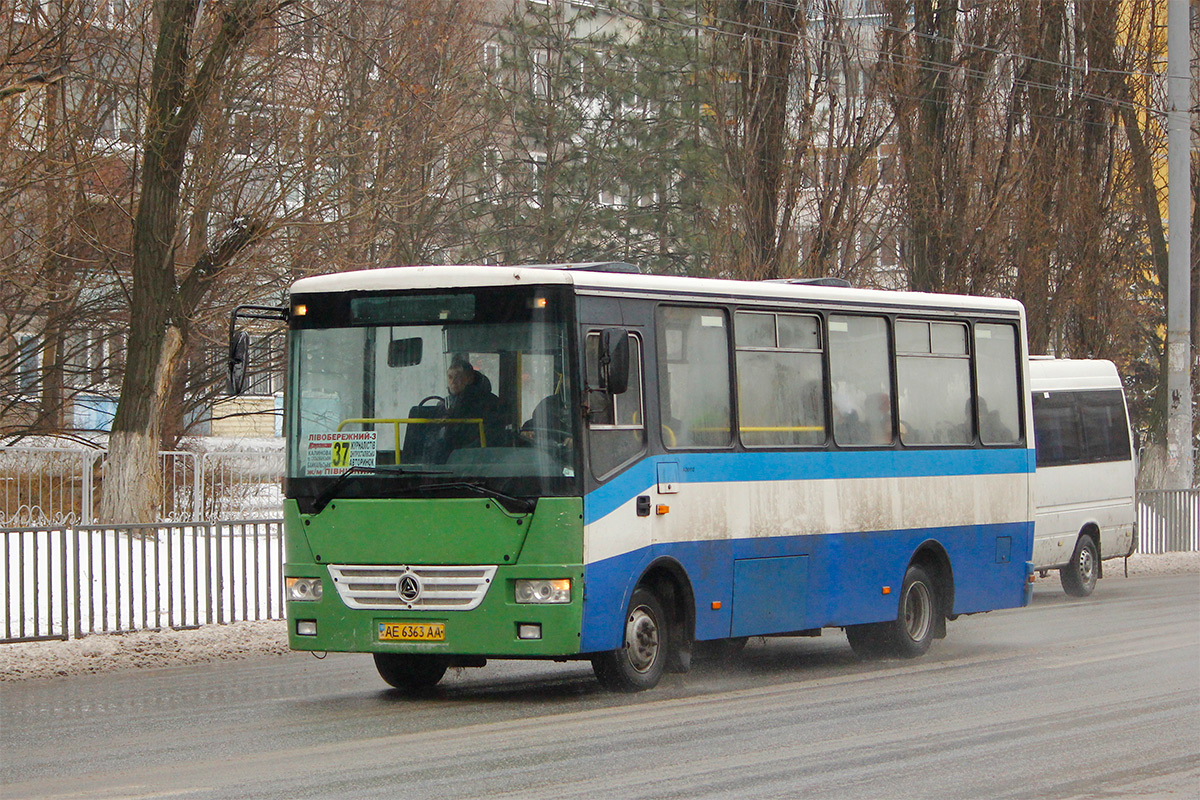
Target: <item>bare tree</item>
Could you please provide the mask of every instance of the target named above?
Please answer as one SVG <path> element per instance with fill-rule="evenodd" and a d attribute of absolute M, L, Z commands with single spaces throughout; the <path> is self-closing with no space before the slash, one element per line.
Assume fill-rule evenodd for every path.
<path fill-rule="evenodd" d="M 199 263 L 223 243 L 236 243 L 252 227 L 261 228 L 259 246 L 238 251 L 236 261 L 213 278 L 184 323 L 186 368 L 178 370 L 163 445 L 211 415 L 211 422 L 249 413 L 274 413 L 270 397 L 229 402 L 220 396 L 224 389 L 223 350 L 228 309 L 240 302 L 281 302 L 292 279 L 312 272 L 443 261 L 461 234 L 463 174 L 483 127 L 478 100 L 481 54 L 477 4 L 432 0 L 401 4 L 370 2 L 335 3 L 319 0 L 282 7 L 231 68 L 220 98 L 202 120 L 192 161 L 194 176 L 207 176 L 187 184 L 188 234 L 181 264 Z M 277 332 L 259 331 L 253 360 L 259 377 L 282 368 Z M 278 390 L 278 382 L 259 380 L 256 391 Z"/>
<path fill-rule="evenodd" d="M 895 119 L 889 112 L 877 73 L 879 57 L 874 47 L 875 29 L 852 24 L 846 19 L 844 2 L 828 0 L 819 4 L 819 29 L 809 38 L 811 68 L 801 120 L 811 120 L 811 133 L 806 155 L 798 167 L 805 189 L 801 193 L 799 220 L 806 223 L 797 273 L 803 277 L 839 277 L 860 285 L 873 285 L 889 279 L 881 269 L 880 253 L 887 247 L 894 248 L 896 221 L 893 211 L 894 148 L 891 144 Z"/>
<path fill-rule="evenodd" d="M 796 247 L 792 236 L 798 173 L 788 168 L 807 142 L 796 140 L 811 137 L 811 107 L 801 111 L 797 128 L 793 128 L 793 85 L 808 85 L 812 72 L 804 42 L 807 4 L 792 0 L 768 4 L 714 3 L 713 10 L 718 35 L 714 39 L 713 73 L 715 129 L 726 172 L 736 200 L 730 209 L 731 223 L 739 235 L 728 240 L 732 247 L 731 273 L 746 278 L 777 278 L 784 275 Z"/>
<path fill-rule="evenodd" d="M 1159 353 L 1165 256 L 1160 190 L 1155 166 L 1163 141 L 1153 114 L 1156 55 L 1162 51 L 1156 4 L 1148 0 L 1001 2 L 963 6 L 942 0 L 888 0 L 883 45 L 903 176 L 905 260 L 912 288 L 1012 295 L 1026 304 L 1031 350 L 1068 356 L 1112 358 L 1134 381 L 1133 401 L 1142 425 L 1147 419 L 1141 399 L 1159 383 L 1145 371 L 1146 353 Z"/>
<path fill-rule="evenodd" d="M 6 8 L 0 13 L 0 33 L 9 48 L 0 69 L 0 226 L 3 295 L 0 310 L 0 382 L 13 390 L 0 392 L 4 435 L 34 432 L 60 432 L 72 426 L 66 414 L 79 392 L 93 389 L 80 365 L 90 362 L 101 368 L 112 351 L 103 321 L 114 318 L 112 270 L 127 250 L 123 201 L 131 197 L 129 175 L 119 151 L 125 148 L 115 86 L 120 83 L 121 60 L 136 50 L 137 26 L 116 26 L 93 5 L 73 0 Z"/>
<path fill-rule="evenodd" d="M 483 55 L 480 3 L 433 0 L 401 4 L 354 1 L 320 17 L 329 67 L 342 85 L 325 112 L 338 122 L 326 165 L 340 175 L 332 193 L 334 221 L 325 236 L 335 231 L 340 240 L 334 268 L 430 263 L 445 259 L 462 229 L 460 188 L 485 128 L 481 103 Z"/>
<path fill-rule="evenodd" d="M 154 518 L 158 468 L 157 459 L 163 413 L 184 341 L 181 321 L 190 313 L 187 304 L 241 248 L 252 242 L 257 232 L 253 228 L 231 247 L 217 247 L 211 259 L 197 261 L 181 280 L 176 274 L 176 256 L 182 233 L 180 200 L 186 163 L 196 125 L 228 74 L 229 64 L 253 34 L 279 9 L 279 3 L 268 0 L 236 0 L 210 9 L 197 0 L 176 0 L 157 4 L 158 39 L 154 51 L 149 111 L 146 126 L 139 202 L 134 224 L 130 293 L 132 311 L 128 351 L 120 397 L 109 443 L 109 463 L 100 510 L 102 519 L 145 522 Z"/>
<path fill-rule="evenodd" d="M 890 210 L 894 164 L 892 140 L 894 123 L 880 82 L 875 28 L 846 13 L 850 5 L 840 0 L 774 4 L 714 3 L 710 81 L 713 133 L 723 160 L 722 181 L 728 188 L 716 239 L 726 245 L 720 257 L 734 274 L 751 279 L 836 276 L 862 284 L 878 283 L 879 255 L 888 241 L 894 241 L 895 216 Z"/>

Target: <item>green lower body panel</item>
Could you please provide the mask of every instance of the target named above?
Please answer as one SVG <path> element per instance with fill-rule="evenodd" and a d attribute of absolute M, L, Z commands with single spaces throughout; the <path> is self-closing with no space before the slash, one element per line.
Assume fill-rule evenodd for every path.
<path fill-rule="evenodd" d="M 323 565 L 287 564 L 284 571 L 287 577 L 321 577 L 324 591 L 319 601 L 289 601 L 286 609 L 291 649 L 325 652 L 381 652 L 479 656 L 501 658 L 543 658 L 568 657 L 579 653 L 582 620 L 583 570 L 580 564 L 496 567 L 476 608 L 443 610 L 396 607 L 352 608 L 363 599 L 345 601 L 330 569 Z M 517 604 L 513 582 L 518 579 L 564 579 L 571 579 L 571 602 L 558 604 Z M 522 629 L 527 637 L 537 633 L 540 638 L 521 638 Z M 312 631 L 311 635 L 301 635 L 298 630 Z"/>

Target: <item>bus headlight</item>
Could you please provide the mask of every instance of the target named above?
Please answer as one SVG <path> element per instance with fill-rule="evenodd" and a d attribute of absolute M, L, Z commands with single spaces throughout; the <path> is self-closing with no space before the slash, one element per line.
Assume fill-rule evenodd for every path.
<path fill-rule="evenodd" d="M 552 579 L 530 580 L 523 579 L 515 581 L 515 594 L 516 602 L 520 604 L 564 604 L 571 602 L 571 581 L 567 579 Z"/>
<path fill-rule="evenodd" d="M 308 578 L 288 577 L 286 581 L 287 596 L 289 600 L 298 601 L 320 601 L 323 593 L 321 578 Z"/>

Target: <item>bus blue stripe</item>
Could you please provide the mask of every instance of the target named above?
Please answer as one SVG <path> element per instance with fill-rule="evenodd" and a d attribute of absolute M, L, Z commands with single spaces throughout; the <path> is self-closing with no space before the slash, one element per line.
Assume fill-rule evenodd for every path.
<path fill-rule="evenodd" d="M 657 463 L 678 463 L 680 483 L 758 482 L 762 481 L 851 479 L 897 477 L 959 476 L 1034 473 L 1036 452 L 1031 449 L 965 449 L 961 450 L 910 450 L 864 451 L 672 453 L 644 459 L 585 496 L 585 524 L 600 520 L 657 482 Z"/>
<path fill-rule="evenodd" d="M 911 554 L 926 541 L 938 541 L 950 561 L 954 584 L 954 614 L 968 614 L 1025 604 L 1026 560 L 1032 546 L 1033 522 L 1008 523 L 748 539 L 660 543 L 587 565 L 581 652 L 593 652 L 620 647 L 621 621 L 637 579 L 651 563 L 664 558 L 677 562 L 685 570 L 695 599 L 697 640 L 729 637 L 736 606 L 734 570 L 739 559 L 760 559 L 786 555 L 805 555 L 803 576 L 792 576 L 807 585 L 807 590 L 794 581 L 785 585 L 759 587 L 760 593 L 784 597 L 802 590 L 803 601 L 796 629 L 836 626 L 895 619 L 900 588 Z M 889 586 L 893 590 L 885 595 L 880 587 Z"/>

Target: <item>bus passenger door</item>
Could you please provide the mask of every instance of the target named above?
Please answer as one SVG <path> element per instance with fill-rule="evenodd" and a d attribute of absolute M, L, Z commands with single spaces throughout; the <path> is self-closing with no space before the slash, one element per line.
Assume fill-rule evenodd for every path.
<path fill-rule="evenodd" d="M 590 326 L 584 330 L 586 415 L 588 468 L 601 487 L 591 494 L 589 502 L 595 506 L 586 535 L 585 551 L 591 560 L 622 555 L 647 547 L 651 542 L 651 520 L 653 516 L 653 478 L 642 473 L 638 461 L 646 451 L 646 432 L 643 393 L 643 356 L 641 340 L 635 331 L 626 331 L 629 347 L 628 382 L 623 393 L 608 392 L 602 364 L 602 328 Z"/>

